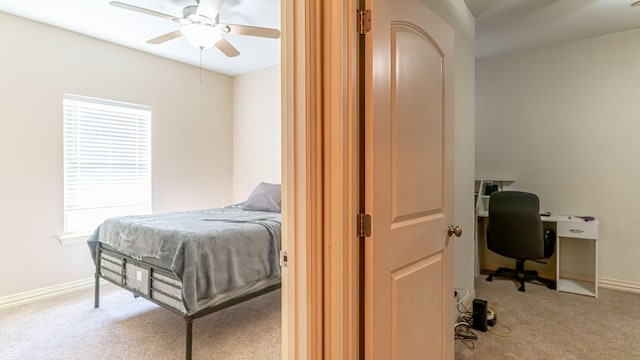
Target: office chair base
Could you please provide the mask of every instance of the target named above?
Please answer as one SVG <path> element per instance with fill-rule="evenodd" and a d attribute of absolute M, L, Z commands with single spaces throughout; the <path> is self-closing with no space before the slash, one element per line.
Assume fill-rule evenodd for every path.
<path fill-rule="evenodd" d="M 524 260 L 518 260 L 516 263 L 516 269 L 504 268 L 500 268 L 496 271 L 488 275 L 486 281 L 493 281 L 493 277 L 506 278 L 510 278 L 519 281 L 520 285 L 518 290 L 525 293 L 525 282 L 536 282 L 546 286 L 550 289 L 556 289 L 556 285 L 555 281 L 539 277 L 538 272 L 531 270 L 524 270 Z"/>

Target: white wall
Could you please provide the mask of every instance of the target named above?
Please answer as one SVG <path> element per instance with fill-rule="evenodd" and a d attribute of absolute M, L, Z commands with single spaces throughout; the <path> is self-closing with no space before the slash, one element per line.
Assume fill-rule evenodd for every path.
<path fill-rule="evenodd" d="M 474 155 L 475 149 L 474 134 L 474 103 L 475 55 L 475 19 L 463 0 L 423 0 L 431 9 L 453 27 L 455 31 L 455 74 L 454 125 L 455 136 L 454 159 L 454 191 L 455 213 L 451 223 L 461 226 L 464 234 L 458 238 L 454 238 L 455 256 L 455 288 L 474 290 L 474 195 Z"/>
<path fill-rule="evenodd" d="M 559 214 L 593 215 L 599 217 L 599 273 L 601 278 L 626 281 L 640 287 L 640 236 L 634 232 L 640 217 L 640 167 L 637 162 L 640 151 L 640 102 L 638 98 L 640 82 L 640 29 L 498 57 L 482 59 L 476 63 L 476 173 L 478 178 L 515 178 L 518 182 L 518 188 L 535 192 L 540 196 L 542 208 Z"/>
<path fill-rule="evenodd" d="M 93 273 L 93 265 L 86 244 L 62 246 L 56 237 L 63 232 L 62 101 L 63 93 L 68 93 L 149 105 L 152 111 L 152 164 L 153 208 L 155 212 L 213 207 L 231 203 L 232 195 L 232 78 L 203 70 L 201 85 L 199 69 L 49 26 L 0 13 L 0 106 L 0 163 L 2 170 L 0 183 L 0 297 L 91 277 Z"/>
<path fill-rule="evenodd" d="M 233 111 L 234 115 L 233 132 L 233 196 L 234 202 L 244 201 L 259 182 L 281 183 L 281 78 L 280 65 L 241 75 L 235 77 L 233 83 Z"/>

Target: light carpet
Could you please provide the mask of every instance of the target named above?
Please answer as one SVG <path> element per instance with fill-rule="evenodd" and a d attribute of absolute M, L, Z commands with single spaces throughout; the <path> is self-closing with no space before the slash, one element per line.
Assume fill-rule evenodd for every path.
<path fill-rule="evenodd" d="M 485 281 L 483 276 L 476 281 L 476 297 L 487 300 L 490 308 L 496 311 L 498 320 L 491 333 L 475 331 L 478 337 L 472 350 L 456 340 L 456 360 L 511 359 L 608 359 L 625 360 L 640 359 L 640 295 L 600 288 L 599 299 L 567 293 L 560 293 L 529 283 L 525 293 L 518 292 L 513 282 L 506 280 Z M 184 319 L 143 299 L 136 299 L 128 292 L 106 283 L 102 288 L 101 307 L 93 309 L 93 289 L 87 289 L 0 311 L 0 359 L 183 359 L 185 334 Z M 194 321 L 193 359 L 258 359 L 269 360 L 281 358 L 280 294 L 278 290 Z"/>
<path fill-rule="evenodd" d="M 185 322 L 183 318 L 144 299 L 133 297 L 131 293 L 106 283 L 101 288 L 101 300 L 99 309 L 93 309 L 93 288 L 53 297 L 37 302 L 0 311 L 0 359 L 185 359 Z M 193 359 L 214 359 L 218 360 L 253 359 L 275 360 L 281 358 L 281 291 L 277 290 L 245 302 L 195 320 L 193 324 Z"/>
<path fill-rule="evenodd" d="M 496 280 L 489 282 L 485 281 L 486 276 L 481 276 L 475 283 L 476 297 L 488 301 L 488 307 L 497 312 L 497 324 L 489 329 L 493 332 L 474 331 L 479 337 L 474 343 L 476 349 L 470 349 L 460 341 L 456 341 L 456 360 L 471 359 L 477 360 L 526 359 L 635 360 L 640 359 L 640 294 L 629 293 L 600 288 L 598 298 L 560 292 L 538 285 L 526 283 L 526 292 L 519 292 L 514 282 L 509 280 Z"/>

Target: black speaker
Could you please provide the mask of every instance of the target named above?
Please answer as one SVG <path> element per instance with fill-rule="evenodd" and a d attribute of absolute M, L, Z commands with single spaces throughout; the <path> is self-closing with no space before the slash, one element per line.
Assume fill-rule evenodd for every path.
<path fill-rule="evenodd" d="M 485 195 L 489 196 L 493 193 L 498 191 L 498 185 L 487 184 L 485 187 Z"/>
<path fill-rule="evenodd" d="M 556 246 L 556 235 L 554 231 L 550 229 L 545 229 L 543 233 L 544 235 L 543 242 L 544 240 L 544 259 L 548 259 L 554 254 Z"/>
<path fill-rule="evenodd" d="M 479 299 L 474 299 L 473 302 L 472 324 L 472 328 L 480 331 L 487 332 L 487 301 Z"/>

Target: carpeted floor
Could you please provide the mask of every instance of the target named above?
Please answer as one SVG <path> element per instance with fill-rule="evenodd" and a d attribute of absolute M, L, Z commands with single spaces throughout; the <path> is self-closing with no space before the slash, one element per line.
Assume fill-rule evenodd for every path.
<path fill-rule="evenodd" d="M 470 359 L 479 360 L 524 359 L 635 360 L 640 359 L 640 294 L 628 293 L 599 288 L 599 298 L 566 293 L 559 293 L 540 285 L 528 284 L 524 293 L 518 291 L 514 282 L 507 280 L 486 281 L 484 275 L 475 282 L 476 297 L 488 301 L 488 307 L 497 313 L 497 324 L 487 332 L 474 331 L 479 337 L 473 344 L 475 348 L 471 349 L 460 341 L 456 341 L 456 360 Z"/>
<path fill-rule="evenodd" d="M 130 293 L 109 284 L 101 286 L 101 307 L 93 309 L 93 288 L 47 299 L 42 301 L 0 311 L 0 359 L 65 359 L 184 359 L 185 323 L 184 319 L 146 300 L 134 298 Z M 193 359 L 215 359 L 219 360 L 248 359 L 281 359 L 281 302 L 280 289 L 194 321 Z"/>
<path fill-rule="evenodd" d="M 497 324 L 488 332 L 474 331 L 478 336 L 471 349 L 461 342 L 456 340 L 456 360 L 511 359 L 606 359 L 625 360 L 640 359 L 640 295 L 601 289 L 598 299 L 574 294 L 558 293 L 545 287 L 527 284 L 526 293 L 518 292 L 513 282 L 506 280 L 485 281 L 481 276 L 476 282 L 476 297 L 487 300 L 490 308 L 497 313 Z M 102 287 L 101 308 L 93 309 L 93 289 L 88 289 L 5 310 L 0 310 L 0 359 L 184 359 L 184 319 L 143 299 L 134 299 L 130 293 L 105 283 Z M 276 291 L 194 321 L 194 359 L 215 359 L 219 360 L 248 359 L 268 360 L 281 358 L 280 291 Z"/>

